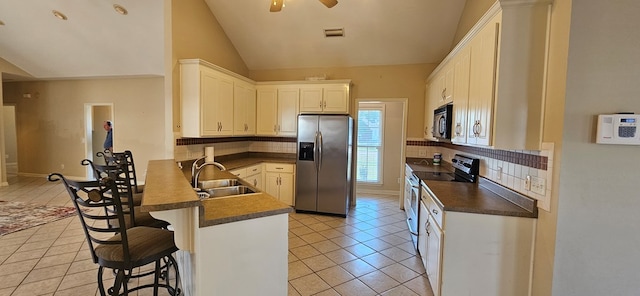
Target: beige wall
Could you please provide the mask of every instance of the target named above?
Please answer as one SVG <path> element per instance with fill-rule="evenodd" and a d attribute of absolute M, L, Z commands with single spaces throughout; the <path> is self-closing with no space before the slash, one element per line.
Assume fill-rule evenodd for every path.
<path fill-rule="evenodd" d="M 249 72 L 244 62 L 209 8 L 204 0 L 173 0 L 171 5 L 172 41 L 173 112 L 173 132 L 179 132 L 180 114 L 180 75 L 178 61 L 180 59 L 199 58 L 244 76 L 248 76 Z"/>
<path fill-rule="evenodd" d="M 5 102 L 16 102 L 16 114 L 20 173 L 45 175 L 55 171 L 71 176 L 85 176 L 86 170 L 79 164 L 85 156 L 85 123 L 84 108 L 85 103 L 113 103 L 115 117 L 114 142 L 117 152 L 127 149 L 133 152 L 137 167 L 139 178 L 143 180 L 148 160 L 163 158 L 164 130 L 163 78 L 104 79 L 27 82 L 12 82 L 3 84 Z M 29 99 L 20 98 L 25 91 L 31 93 L 33 97 Z M 61 164 L 65 164 L 65 169 L 61 169 Z"/>
<path fill-rule="evenodd" d="M 15 115 L 15 106 L 3 106 L 4 135 L 3 142 L 4 140 L 5 150 L 4 154 L 8 156 L 8 158 L 4 158 L 4 155 L 2 156 L 6 163 L 17 163 L 17 140 L 16 136 Z"/>
<path fill-rule="evenodd" d="M 639 55 L 640 35 L 636 30 L 640 25 L 640 3 L 636 0 L 601 1 L 597 0 L 571 1 L 571 22 L 570 26 L 564 116 L 563 129 L 559 188 L 557 228 L 552 294 L 565 296 L 590 295 L 605 295 L 616 296 L 640 294 L 640 235 L 638 231 L 640 224 L 640 200 L 638 187 L 640 160 L 639 146 L 595 144 L 596 115 L 627 111 L 640 113 Z M 565 5 L 560 1 L 555 5 Z"/>
<path fill-rule="evenodd" d="M 424 107 L 426 78 L 435 68 L 437 64 L 416 64 L 414 65 L 375 66 L 340 68 L 318 68 L 296 69 L 264 70 L 252 70 L 249 77 L 257 81 L 279 81 L 302 80 L 306 77 L 327 74 L 329 79 L 351 79 L 353 84 L 352 95 L 351 114 L 355 109 L 355 100 L 361 98 L 408 98 L 408 127 L 407 137 L 422 138 L 422 127 L 424 119 Z"/>
<path fill-rule="evenodd" d="M 477 22 L 484 14 L 497 0 L 467 0 L 460 20 L 457 28 L 451 48 L 453 49 L 467 33 Z"/>

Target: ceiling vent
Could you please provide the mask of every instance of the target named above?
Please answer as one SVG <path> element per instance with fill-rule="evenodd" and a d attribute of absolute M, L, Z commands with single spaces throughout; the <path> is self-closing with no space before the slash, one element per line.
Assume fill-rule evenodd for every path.
<path fill-rule="evenodd" d="M 344 37 L 344 30 L 343 28 L 339 28 L 337 29 L 325 29 L 324 31 L 325 37 Z"/>

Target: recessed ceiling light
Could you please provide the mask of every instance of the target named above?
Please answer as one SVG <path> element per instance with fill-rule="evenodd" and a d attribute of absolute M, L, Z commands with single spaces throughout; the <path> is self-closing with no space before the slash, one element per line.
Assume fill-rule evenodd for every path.
<path fill-rule="evenodd" d="M 53 15 L 61 20 L 66 20 L 68 19 L 67 16 L 60 12 L 56 10 L 54 10 L 52 11 Z"/>
<path fill-rule="evenodd" d="M 128 13 L 128 12 L 123 6 L 116 4 L 112 5 L 114 6 L 114 10 L 118 13 L 122 15 L 127 15 Z"/>

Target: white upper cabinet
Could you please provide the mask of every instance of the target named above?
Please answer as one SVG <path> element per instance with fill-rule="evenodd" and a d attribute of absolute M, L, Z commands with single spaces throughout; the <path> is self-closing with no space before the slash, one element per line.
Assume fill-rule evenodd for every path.
<path fill-rule="evenodd" d="M 453 103 L 452 134 L 452 143 L 461 144 L 466 143 L 467 136 L 467 121 L 469 98 L 470 60 L 470 48 L 463 48 L 453 61 L 454 66 L 453 91 L 453 95 L 455 99 Z"/>
<path fill-rule="evenodd" d="M 291 87 L 283 86 L 278 88 L 278 103 L 277 108 L 278 122 L 277 135 L 282 136 L 297 136 L 297 118 L 298 112 L 299 90 L 297 87 Z"/>
<path fill-rule="evenodd" d="M 545 57 L 548 44 L 547 27 L 547 17 L 550 0 L 499 0 L 494 4 L 429 77 L 428 83 L 433 90 L 429 92 L 427 105 L 440 105 L 451 102 L 454 104 L 452 134 L 452 143 L 486 146 L 498 149 L 523 150 L 539 150 L 542 137 L 542 122 L 544 114 L 544 81 L 546 77 Z M 508 9 L 501 9 L 508 4 Z"/>
<path fill-rule="evenodd" d="M 277 88 L 271 86 L 265 87 L 257 86 L 257 93 L 256 103 L 257 108 L 256 117 L 256 134 L 259 135 L 271 136 L 277 134 L 278 114 L 277 106 L 278 106 Z"/>
<path fill-rule="evenodd" d="M 232 135 L 233 131 L 233 113 L 226 110 L 233 110 L 234 92 L 234 78 L 230 76 L 203 65 L 197 60 L 188 60 L 188 62 L 181 63 L 181 103 L 182 125 L 182 135 L 185 137 L 198 137 L 209 136 Z"/>
<path fill-rule="evenodd" d="M 183 137 L 231 136 L 242 130 L 244 135 L 251 135 L 255 133 L 255 93 L 254 82 L 227 70 L 202 60 L 196 59 L 180 60 L 181 125 Z"/>
<path fill-rule="evenodd" d="M 350 96 L 350 81 L 340 82 L 342 83 L 320 84 L 316 84 L 300 85 L 300 114 L 317 114 L 321 113 L 330 114 L 349 114 Z"/>
<path fill-rule="evenodd" d="M 256 89 L 254 85 L 248 83 L 236 82 L 234 86 L 234 106 L 233 110 L 234 120 L 234 135 L 255 135 L 256 131 Z"/>
<path fill-rule="evenodd" d="M 269 85 L 257 85 L 257 111 L 256 134 L 268 136 L 296 136 L 297 130 L 297 121 L 299 94 L 298 87 Z"/>

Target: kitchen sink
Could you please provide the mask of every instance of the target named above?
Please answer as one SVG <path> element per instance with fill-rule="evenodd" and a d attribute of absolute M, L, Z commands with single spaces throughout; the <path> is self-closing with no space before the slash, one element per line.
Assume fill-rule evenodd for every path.
<path fill-rule="evenodd" d="M 222 197 L 255 193 L 253 189 L 247 186 L 243 185 L 238 185 L 236 186 L 220 187 L 204 189 L 198 193 L 201 199 L 208 198 Z M 200 193 L 206 193 L 209 195 L 202 194 Z"/>
<path fill-rule="evenodd" d="M 205 190 L 213 188 L 225 187 L 236 186 L 240 185 L 240 181 L 237 179 L 218 179 L 214 180 L 207 180 L 199 181 L 198 184 L 198 188 Z"/>

